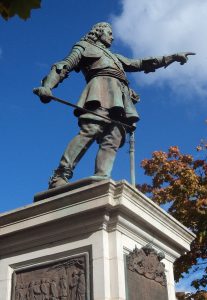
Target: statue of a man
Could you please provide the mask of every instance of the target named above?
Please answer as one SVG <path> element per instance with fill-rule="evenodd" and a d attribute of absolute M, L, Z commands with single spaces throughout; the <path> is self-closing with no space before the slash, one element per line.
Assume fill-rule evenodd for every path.
<path fill-rule="evenodd" d="M 67 57 L 53 65 L 49 74 L 42 81 L 42 86 L 33 90 L 38 95 L 43 103 L 47 103 L 50 101 L 51 89 L 55 88 L 61 82 L 68 77 L 68 73 L 74 70 L 77 72 L 82 71 L 87 83 L 87 84 L 77 104 L 79 107 L 84 108 L 115 120 L 118 120 L 135 128 L 134 124 L 139 120 L 134 104 L 137 99 L 136 94 L 129 87 L 125 72 L 135 72 L 144 71 L 145 73 L 154 72 L 157 68 L 166 67 L 173 62 L 177 61 L 183 64 L 187 62 L 187 56 L 192 53 L 180 53 L 167 56 L 143 59 L 130 59 L 118 54 L 112 53 L 109 49 L 113 40 L 112 29 L 110 23 L 102 22 L 94 25 L 89 33 L 76 43 Z M 72 176 L 76 165 L 93 142 L 97 140 L 99 148 L 95 162 L 95 173 L 93 177 L 98 180 L 109 178 L 111 173 L 117 150 L 123 145 L 127 129 L 92 114 L 75 109 L 74 113 L 79 119 L 80 132 L 68 145 L 64 153 L 61 158 L 59 165 L 50 179 L 49 188 L 53 188 L 67 183 Z"/>

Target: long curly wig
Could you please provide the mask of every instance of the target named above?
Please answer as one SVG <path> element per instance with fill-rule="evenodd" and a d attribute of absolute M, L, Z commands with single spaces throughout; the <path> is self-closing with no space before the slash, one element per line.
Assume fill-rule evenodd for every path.
<path fill-rule="evenodd" d="M 96 42 L 101 36 L 103 32 L 103 29 L 109 27 L 111 30 L 111 25 L 109 23 L 105 22 L 100 22 L 96 24 L 92 27 L 92 29 L 81 39 L 86 41 L 88 40 L 94 42 Z"/>

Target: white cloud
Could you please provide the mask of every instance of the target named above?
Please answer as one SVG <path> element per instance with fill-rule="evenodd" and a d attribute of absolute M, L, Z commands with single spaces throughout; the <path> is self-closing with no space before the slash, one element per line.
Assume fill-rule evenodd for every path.
<path fill-rule="evenodd" d="M 118 16 L 113 16 L 112 21 L 115 36 L 123 43 L 131 48 L 134 57 L 141 58 L 148 56 L 157 56 L 175 53 L 182 51 L 187 51 L 196 52 L 197 56 L 190 56 L 187 64 L 181 66 L 177 63 L 171 65 L 165 70 L 157 70 L 155 74 L 139 75 L 139 83 L 146 84 L 156 84 L 160 85 L 168 83 L 174 92 L 187 94 L 188 98 L 196 96 L 203 100 L 207 97 L 207 40 L 206 36 L 207 26 L 207 0 L 172 0 L 168 1 L 164 0 L 122 0 L 122 13 Z"/>

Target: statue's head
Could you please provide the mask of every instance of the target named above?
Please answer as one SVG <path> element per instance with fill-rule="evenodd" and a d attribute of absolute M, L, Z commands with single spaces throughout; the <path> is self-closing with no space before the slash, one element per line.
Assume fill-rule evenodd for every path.
<path fill-rule="evenodd" d="M 94 42 L 101 41 L 107 48 L 110 47 L 113 40 L 112 29 L 110 24 L 105 22 L 102 22 L 95 24 L 89 32 L 84 38 L 84 40 L 90 40 Z"/>

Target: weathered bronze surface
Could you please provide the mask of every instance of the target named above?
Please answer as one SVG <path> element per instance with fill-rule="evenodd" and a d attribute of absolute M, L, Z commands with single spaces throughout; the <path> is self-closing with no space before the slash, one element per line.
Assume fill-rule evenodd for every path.
<path fill-rule="evenodd" d="M 167 290 L 167 286 L 165 271 L 165 265 L 160 261 L 164 258 L 164 254 L 162 252 L 158 253 L 157 251 L 153 249 L 151 245 L 147 245 L 140 249 L 135 248 L 126 258 L 126 276 L 127 296 L 129 300 L 168 300 Z"/>
<path fill-rule="evenodd" d="M 66 184 L 68 180 L 73 176 L 73 171 L 75 167 L 92 143 L 96 141 L 99 145 L 99 149 L 95 161 L 95 169 L 94 176 L 98 179 L 104 179 L 110 177 L 117 150 L 123 145 L 128 128 L 124 128 L 107 120 L 106 117 L 122 122 L 131 126 L 130 133 L 136 128 L 135 123 L 140 119 L 134 105 L 139 101 L 139 96 L 130 88 L 125 72 L 138 72 L 142 71 L 146 73 L 153 72 L 157 69 L 163 67 L 165 68 L 172 63 L 176 61 L 182 64 L 186 63 L 189 55 L 194 54 L 189 52 L 179 53 L 166 56 L 145 58 L 141 59 L 130 59 L 119 54 L 112 53 L 109 49 L 114 38 L 113 37 L 111 25 L 105 22 L 101 22 L 94 25 L 88 34 L 75 44 L 68 56 L 53 65 L 51 71 L 42 81 L 42 86 L 34 89 L 34 93 L 38 95 L 43 103 L 47 103 L 51 101 L 52 94 L 51 90 L 66 78 L 71 71 L 82 72 L 86 80 L 87 84 L 77 103 L 78 107 L 93 111 L 95 115 L 77 108 L 74 111 L 75 116 L 79 118 L 80 132 L 68 145 L 62 156 L 58 167 L 51 178 L 48 186 L 51 188 Z"/>
<path fill-rule="evenodd" d="M 86 258 L 84 254 L 81 256 L 75 257 L 59 262 L 53 263 L 49 265 L 27 270 L 16 272 L 13 277 L 13 295 L 12 300 L 89 300 L 89 283 L 87 282 L 88 274 L 87 275 L 88 269 Z"/>

